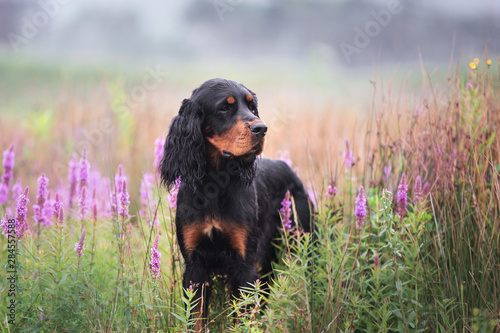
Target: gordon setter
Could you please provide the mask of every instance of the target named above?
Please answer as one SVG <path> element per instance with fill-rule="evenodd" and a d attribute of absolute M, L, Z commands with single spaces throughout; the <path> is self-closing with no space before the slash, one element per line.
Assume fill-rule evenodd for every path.
<path fill-rule="evenodd" d="M 173 119 L 164 146 L 164 153 L 160 168 L 162 182 L 169 190 L 180 176 L 181 182 L 177 198 L 176 229 L 178 241 L 185 263 L 183 288 L 196 287 L 196 300 L 203 296 L 204 305 L 208 304 L 211 276 L 216 275 L 226 276 L 233 296 L 238 298 L 241 287 L 246 287 L 260 276 L 263 283 L 268 281 L 276 255 L 272 241 L 279 236 L 279 231 L 282 225 L 279 213 L 283 199 L 288 189 L 293 197 L 298 218 L 304 231 L 308 232 L 310 228 L 310 210 L 307 192 L 295 172 L 283 161 L 257 157 L 263 150 L 268 127 L 259 117 L 257 98 L 255 94 L 241 83 L 224 79 L 211 79 L 193 91 L 191 97 L 183 100 L 178 115 Z M 198 318 L 205 317 L 207 308 L 198 306 Z M 257 263 L 261 267 L 257 273 Z"/>

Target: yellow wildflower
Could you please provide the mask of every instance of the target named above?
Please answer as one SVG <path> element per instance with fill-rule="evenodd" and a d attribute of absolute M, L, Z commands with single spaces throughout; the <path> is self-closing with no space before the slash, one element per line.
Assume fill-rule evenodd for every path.
<path fill-rule="evenodd" d="M 470 68 L 472 69 L 476 69 L 476 63 L 475 62 L 471 62 L 469 65 Z"/>
<path fill-rule="evenodd" d="M 477 64 L 479 63 L 479 59 L 478 58 L 474 58 L 474 63 Z"/>
<path fill-rule="evenodd" d="M 487 61 L 487 65 L 490 66 L 492 62 L 491 59 L 488 59 Z"/>

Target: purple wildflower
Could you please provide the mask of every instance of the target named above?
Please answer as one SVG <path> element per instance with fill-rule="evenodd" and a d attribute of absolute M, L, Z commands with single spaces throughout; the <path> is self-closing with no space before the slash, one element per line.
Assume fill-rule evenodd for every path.
<path fill-rule="evenodd" d="M 15 155 L 14 150 L 14 146 L 12 145 L 11 144 L 10 148 L 3 153 L 3 164 L 4 172 L 2 176 L 2 183 L 9 184 L 13 177 L 14 161 Z"/>
<path fill-rule="evenodd" d="M 426 182 L 423 187 L 422 191 L 422 195 L 425 196 L 428 194 L 429 194 L 430 190 L 430 186 L 429 182 Z"/>
<path fill-rule="evenodd" d="M 351 168 L 355 163 L 354 164 L 354 159 L 352 150 L 350 148 L 349 140 L 346 140 L 346 150 L 342 155 L 344 158 L 345 165 L 347 169 Z"/>
<path fill-rule="evenodd" d="M 45 203 L 47 194 L 47 189 L 49 181 L 49 179 L 44 175 L 46 174 L 42 173 L 37 182 L 38 184 L 38 190 L 37 201 L 36 203 L 41 206 Z"/>
<path fill-rule="evenodd" d="M 23 192 L 23 188 L 22 188 L 20 179 L 18 177 L 17 183 L 13 185 L 12 190 L 12 197 L 15 202 Z"/>
<path fill-rule="evenodd" d="M 154 175 L 150 173 L 144 173 L 142 181 L 141 179 L 140 194 L 140 199 L 142 203 L 147 204 L 148 204 L 151 198 L 152 194 L 152 189 L 154 181 Z"/>
<path fill-rule="evenodd" d="M 400 183 L 398 187 L 397 197 L 397 201 L 398 215 L 402 218 L 406 214 L 407 200 L 407 195 L 408 187 L 406 183 L 406 177 L 405 172 L 403 172 Z"/>
<path fill-rule="evenodd" d="M 79 180 L 78 178 L 79 183 L 78 190 L 78 194 L 81 194 L 82 189 L 88 185 L 88 180 L 90 168 L 90 164 L 87 160 L 86 155 L 86 150 L 84 147 L 82 157 L 79 162 Z"/>
<path fill-rule="evenodd" d="M 58 217 L 58 222 L 60 227 L 63 227 L 64 221 L 64 210 L 62 206 L 61 206 L 59 210 Z"/>
<path fill-rule="evenodd" d="M 46 226 L 51 226 L 52 224 L 51 219 L 54 213 L 53 203 L 50 199 L 51 195 L 51 191 L 48 191 L 47 198 L 43 206 L 42 211 L 43 219 L 42 224 Z"/>
<path fill-rule="evenodd" d="M 120 199 L 118 211 L 118 215 L 122 216 L 124 218 L 128 218 L 129 216 L 129 204 L 130 204 L 128 191 L 127 190 L 127 181 L 125 177 L 123 177 L 121 182 L 122 186 L 122 190 L 120 194 Z"/>
<path fill-rule="evenodd" d="M 73 200 L 76 193 L 77 188 L 78 176 L 77 177 L 78 169 L 78 162 L 77 155 L 73 154 L 69 162 L 69 171 L 68 175 L 69 189 L 69 206 L 73 208 Z"/>
<path fill-rule="evenodd" d="M 292 226 L 291 225 L 291 208 L 290 191 L 287 191 L 284 198 L 281 203 L 282 206 L 279 212 L 281 216 L 283 225 L 283 229 L 281 230 L 286 231 L 291 230 Z"/>
<path fill-rule="evenodd" d="M 97 221 L 98 210 L 97 207 L 96 193 L 96 189 L 94 187 L 92 198 L 92 212 L 93 220 L 96 221 Z"/>
<path fill-rule="evenodd" d="M 154 224 L 152 220 L 155 212 L 150 210 L 153 202 L 152 188 L 155 180 L 155 176 L 150 173 L 145 173 L 141 182 L 140 190 L 141 208 L 141 213 L 140 211 L 141 216 L 145 216 L 150 215 L 150 225 Z M 155 226 L 157 222 L 157 218 L 154 222 Z"/>
<path fill-rule="evenodd" d="M 355 211 L 356 223 L 359 230 L 362 230 L 365 221 L 366 215 L 366 208 L 367 200 L 365 195 L 363 186 L 360 186 L 359 193 L 356 199 L 355 200 Z"/>
<path fill-rule="evenodd" d="M 15 155 L 14 150 L 14 146 L 11 144 L 10 148 L 3 153 L 3 174 L 1 179 L 0 188 L 0 204 L 4 204 L 8 202 L 9 198 L 8 195 L 9 189 L 9 185 L 13 177 L 14 159 Z"/>
<path fill-rule="evenodd" d="M 163 157 L 164 143 L 164 139 L 160 138 L 157 138 L 154 143 L 154 160 L 153 164 L 155 171 L 158 171 L 159 169 L 160 164 Z"/>
<path fill-rule="evenodd" d="M 377 270 L 378 270 L 379 266 L 379 257 L 378 253 L 375 253 L 374 258 L 374 269 Z"/>
<path fill-rule="evenodd" d="M 154 279 L 160 275 L 160 262 L 161 254 L 158 249 L 158 235 L 156 235 L 153 245 L 151 249 L 151 257 L 150 266 L 151 272 L 153 279 Z"/>
<path fill-rule="evenodd" d="M 59 193 L 56 193 L 55 196 L 55 200 L 53 206 L 53 216 L 56 220 L 58 218 L 60 209 L 61 209 L 62 205 L 60 199 Z"/>
<path fill-rule="evenodd" d="M 152 190 L 155 178 L 154 174 L 148 173 L 144 173 L 143 178 L 141 181 L 140 189 L 141 211 L 141 215 L 146 215 L 147 212 L 152 198 Z"/>
<path fill-rule="evenodd" d="M 84 245 L 86 233 L 86 229 L 84 228 L 81 234 L 79 241 L 76 243 L 75 244 L 75 249 L 74 249 L 77 253 L 77 254 L 80 259 L 83 255 L 83 250 L 85 249 Z"/>
<path fill-rule="evenodd" d="M 286 151 L 278 151 L 276 155 L 276 159 L 283 161 L 290 167 L 292 167 L 292 161 L 290 157 L 290 154 L 288 150 L 284 150 Z"/>
<path fill-rule="evenodd" d="M 85 185 L 81 190 L 80 197 L 78 203 L 79 211 L 78 209 L 79 218 L 83 220 L 84 219 L 86 218 L 88 210 L 87 193 L 86 195 L 87 188 Z"/>
<path fill-rule="evenodd" d="M 387 184 L 389 178 L 392 170 L 392 166 L 388 165 L 390 166 L 385 166 L 383 169 L 383 178 L 384 184 Z"/>
<path fill-rule="evenodd" d="M 4 204 L 7 203 L 9 199 L 8 194 L 9 190 L 9 186 L 3 183 L 0 183 L 0 204 Z"/>
<path fill-rule="evenodd" d="M 43 172 L 37 181 L 38 185 L 38 191 L 36 203 L 33 207 L 34 213 L 34 218 L 36 222 L 49 227 L 51 223 L 49 219 L 48 222 L 44 213 L 44 209 L 45 203 L 47 199 L 47 189 L 49 180 Z"/>
<path fill-rule="evenodd" d="M 419 176 L 417 176 L 415 182 L 414 194 L 415 198 L 415 202 L 420 202 L 422 198 L 422 188 L 421 177 Z"/>
<path fill-rule="evenodd" d="M 28 210 L 27 206 L 29 202 L 28 194 L 29 192 L 29 187 L 27 186 L 24 191 L 19 197 L 17 202 L 16 213 L 16 235 L 20 240 L 28 230 L 28 224 L 26 219 L 27 215 L 27 210 Z"/>
<path fill-rule="evenodd" d="M 326 195 L 329 198 L 333 198 L 335 197 L 337 193 L 337 189 L 336 186 L 330 184 L 329 186 L 328 184 Z"/>
<path fill-rule="evenodd" d="M 179 176 L 176 180 L 173 188 L 171 189 L 169 194 L 168 197 L 169 202 L 172 209 L 176 209 L 177 205 L 177 199 L 178 193 L 181 183 L 181 176 Z"/>
<path fill-rule="evenodd" d="M 9 214 L 6 214 L 4 218 L 0 222 L 0 227 L 4 229 L 3 230 L 2 234 L 7 235 L 9 232 L 8 220 L 10 219 Z"/>
<path fill-rule="evenodd" d="M 118 166 L 118 170 L 115 176 L 115 184 L 117 197 L 119 197 L 119 195 L 121 192 L 123 187 L 122 186 L 123 179 L 127 179 L 123 176 L 123 168 L 121 164 Z"/>

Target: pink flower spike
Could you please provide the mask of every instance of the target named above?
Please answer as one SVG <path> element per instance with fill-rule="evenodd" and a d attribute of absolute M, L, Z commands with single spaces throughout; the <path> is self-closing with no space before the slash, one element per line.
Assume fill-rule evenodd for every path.
<path fill-rule="evenodd" d="M 3 156 L 3 163 L 4 171 L 8 171 L 9 172 L 13 170 L 14 166 L 14 160 L 15 156 L 14 149 L 14 145 L 12 144 L 9 148 L 8 150 L 4 151 Z"/>
<path fill-rule="evenodd" d="M 121 164 L 118 167 L 117 173 L 116 173 L 115 177 L 115 181 L 116 193 L 118 197 L 122 190 L 122 182 L 124 177 L 123 176 L 123 168 Z"/>
<path fill-rule="evenodd" d="M 422 198 L 422 188 L 421 177 L 419 176 L 418 175 L 415 181 L 415 186 L 414 190 L 415 200 L 416 203 L 420 202 Z"/>
<path fill-rule="evenodd" d="M 73 200 L 76 194 L 77 190 L 78 176 L 77 177 L 78 169 L 78 160 L 77 156 L 74 152 L 69 162 L 69 171 L 68 175 L 69 189 L 69 206 L 73 208 Z"/>
<path fill-rule="evenodd" d="M 154 143 L 154 160 L 153 165 L 156 173 L 157 172 L 158 172 L 161 161 L 163 157 L 164 143 L 164 139 L 160 138 L 157 138 Z"/>
<path fill-rule="evenodd" d="M 51 226 L 52 224 L 51 220 L 53 216 L 54 212 L 53 204 L 50 198 L 51 196 L 51 192 L 49 189 L 46 200 L 43 206 L 42 212 L 43 218 L 42 224 L 46 226 Z"/>
<path fill-rule="evenodd" d="M 75 245 L 75 251 L 76 251 L 79 258 L 81 258 L 83 255 L 83 250 L 86 248 L 84 247 L 85 243 L 86 229 L 84 228 L 82 232 L 79 240 Z"/>
<path fill-rule="evenodd" d="M 337 190 L 336 186 L 330 184 L 329 186 L 328 184 L 326 196 L 333 199 L 336 195 L 337 194 Z"/>
<path fill-rule="evenodd" d="M 144 173 L 143 178 L 141 181 L 140 189 L 140 193 L 141 207 L 140 214 L 145 217 L 153 214 L 150 210 L 153 203 L 154 203 L 152 190 L 155 179 L 154 175 L 150 173 Z"/>
<path fill-rule="evenodd" d="M 342 154 L 344 158 L 344 162 L 347 170 L 353 167 L 354 165 L 355 164 L 352 150 L 350 148 L 349 140 L 346 140 L 346 151 Z"/>
<path fill-rule="evenodd" d="M 4 204 L 8 202 L 9 198 L 8 194 L 9 190 L 10 183 L 13 177 L 14 160 L 15 154 L 13 150 L 15 146 L 11 145 L 10 148 L 3 153 L 3 173 L 0 184 L 0 204 Z"/>
<path fill-rule="evenodd" d="M 154 241 L 153 246 L 151 249 L 151 257 L 150 266 L 151 272 L 153 279 L 154 279 L 160 275 L 160 270 L 161 264 L 160 262 L 161 254 L 158 249 L 158 234 L 157 234 Z"/>
<path fill-rule="evenodd" d="M 383 178 L 384 184 L 387 184 L 388 181 L 392 170 L 392 166 L 388 165 L 390 166 L 385 166 L 383 169 Z"/>
<path fill-rule="evenodd" d="M 366 215 L 366 208 L 367 200 L 365 195 L 363 186 L 360 186 L 359 193 L 355 201 L 355 211 L 356 223 L 359 230 L 362 230 L 365 221 Z"/>
<path fill-rule="evenodd" d="M 23 189 L 21 185 L 21 181 L 20 178 L 18 178 L 16 183 L 12 188 L 12 199 L 13 201 L 17 201 L 17 200 L 22 193 L 23 193 Z"/>
<path fill-rule="evenodd" d="M 3 204 L 7 203 L 9 200 L 9 194 L 8 196 L 9 190 L 9 186 L 6 184 L 2 182 L 1 184 L 0 182 L 0 205 Z"/>
<path fill-rule="evenodd" d="M 127 190 L 127 181 L 125 177 L 123 177 L 122 180 L 121 185 L 122 183 L 122 189 L 120 194 L 120 198 L 118 214 L 124 218 L 128 218 L 129 216 L 129 204 L 130 204 L 128 191 Z"/>
<path fill-rule="evenodd" d="M 3 218 L 0 222 L 0 227 L 4 229 L 3 230 L 2 234 L 6 235 L 8 235 L 9 231 L 8 220 L 10 219 L 9 214 L 6 214 L 4 220 Z M 5 236 L 7 237 L 9 236 Z"/>
<path fill-rule="evenodd" d="M 87 160 L 86 153 L 86 149 L 84 146 L 82 157 L 79 162 L 79 179 L 78 194 L 81 194 L 82 189 L 88 185 L 88 180 L 90 168 L 90 164 Z"/>
<path fill-rule="evenodd" d="M 33 205 L 34 214 L 34 218 L 36 222 L 41 224 L 45 226 L 50 226 L 51 222 L 47 218 L 45 212 L 45 203 L 47 199 L 47 189 L 49 180 L 43 172 L 37 181 L 38 185 L 38 190 L 37 199 L 35 205 Z"/>
<path fill-rule="evenodd" d="M 379 266 L 379 257 L 378 253 L 375 253 L 374 258 L 374 269 L 377 270 L 378 270 Z"/>
<path fill-rule="evenodd" d="M 15 146 L 11 145 L 10 148 L 3 153 L 3 168 L 2 183 L 9 185 L 9 184 L 13 177 L 14 161 L 15 158 L 14 147 Z"/>
<path fill-rule="evenodd" d="M 47 194 L 47 189 L 49 181 L 49 179 L 44 175 L 46 174 L 42 173 L 37 182 L 38 184 L 38 192 L 36 205 L 42 206 L 45 202 Z"/>
<path fill-rule="evenodd" d="M 92 198 L 92 210 L 93 220 L 96 221 L 97 221 L 97 205 L 96 194 L 96 190 L 94 187 Z"/>
<path fill-rule="evenodd" d="M 168 196 L 169 203 L 172 209 L 176 209 L 177 205 L 177 198 L 181 183 L 181 177 L 179 176 L 176 180 L 174 186 L 170 192 Z"/>
<path fill-rule="evenodd" d="M 431 189 L 431 187 L 429 183 L 430 182 L 425 182 L 425 183 L 422 190 L 422 194 L 423 196 L 427 196 L 429 193 Z"/>
<path fill-rule="evenodd" d="M 61 209 L 62 205 L 62 202 L 61 204 L 59 193 L 56 193 L 55 195 L 55 199 L 53 207 L 53 216 L 56 220 L 58 218 L 60 209 Z"/>
<path fill-rule="evenodd" d="M 61 228 L 62 226 L 63 228 L 64 220 L 64 211 L 63 207 L 60 207 L 58 215 L 58 222 Z"/>
<path fill-rule="evenodd" d="M 141 204 L 147 208 L 152 198 L 152 190 L 155 178 L 153 174 L 149 173 L 144 173 L 143 178 L 141 181 L 140 190 L 140 196 Z"/>
<path fill-rule="evenodd" d="M 88 210 L 88 206 L 86 190 L 87 190 L 86 186 L 84 186 L 81 190 L 80 196 L 78 204 L 79 208 L 78 212 L 79 216 L 79 218 L 83 220 L 84 219 L 86 218 Z"/>
<path fill-rule="evenodd" d="M 287 231 L 291 230 L 292 227 L 291 222 L 291 208 L 290 191 L 288 190 L 285 195 L 284 199 L 281 201 L 282 206 L 279 212 L 281 216 L 283 225 L 283 231 Z"/>
<path fill-rule="evenodd" d="M 407 195 L 408 187 L 406 183 L 406 177 L 405 172 L 403 172 L 400 183 L 398 187 L 397 198 L 397 209 L 398 215 L 402 218 L 404 217 L 406 213 L 407 201 Z"/>
<path fill-rule="evenodd" d="M 27 210 L 28 210 L 27 206 L 29 202 L 28 194 L 29 192 L 29 187 L 27 186 L 22 194 L 19 196 L 17 204 L 16 213 L 16 235 L 20 240 L 28 230 L 28 226 L 26 218 L 27 216 Z"/>

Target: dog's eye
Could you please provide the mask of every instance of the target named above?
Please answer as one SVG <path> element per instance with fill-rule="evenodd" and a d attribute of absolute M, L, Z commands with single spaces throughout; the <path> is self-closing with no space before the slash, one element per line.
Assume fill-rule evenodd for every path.
<path fill-rule="evenodd" d="M 218 111 L 223 114 L 227 113 L 229 111 L 229 107 L 226 105 L 221 107 L 220 107 Z"/>
<path fill-rule="evenodd" d="M 254 113 L 256 113 L 257 110 L 255 105 L 251 104 L 250 106 L 249 104 L 249 110 L 253 112 Z"/>

